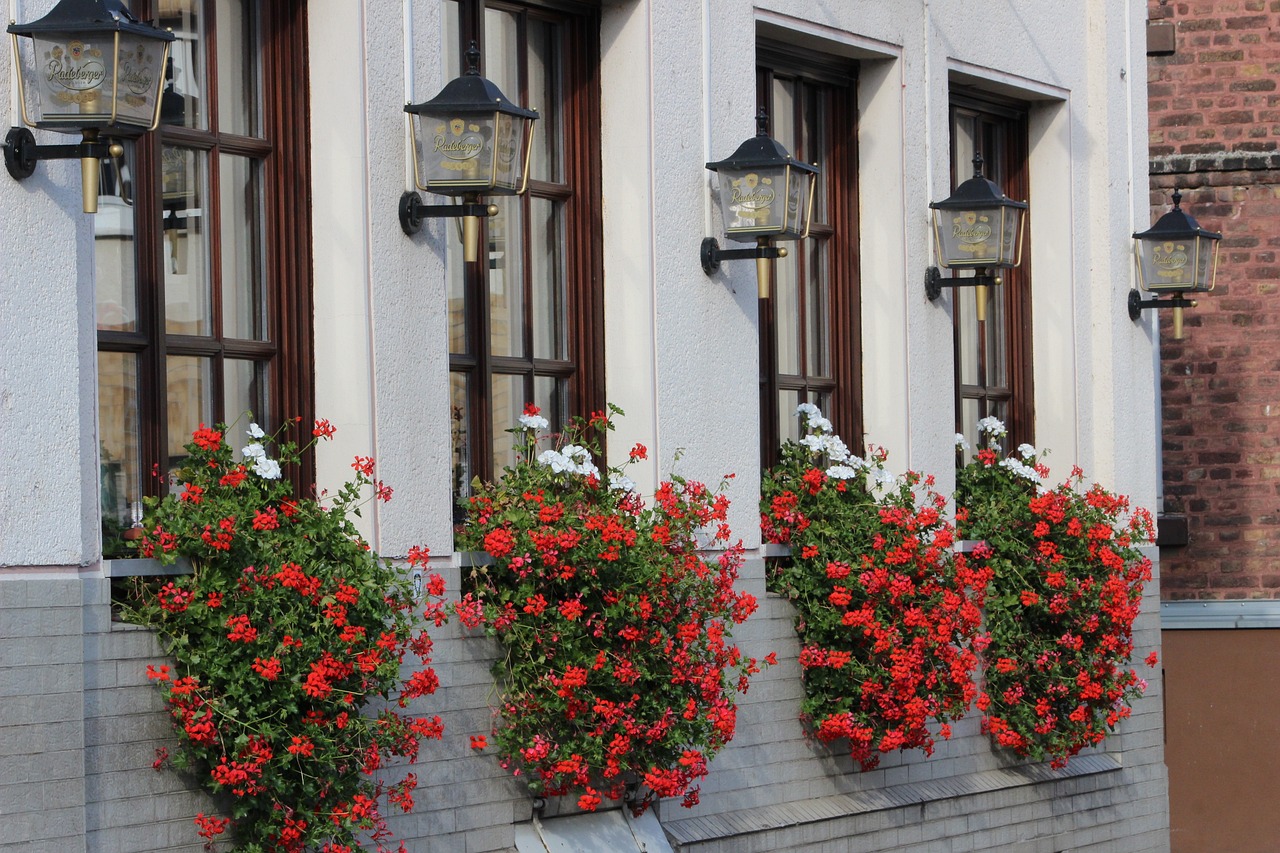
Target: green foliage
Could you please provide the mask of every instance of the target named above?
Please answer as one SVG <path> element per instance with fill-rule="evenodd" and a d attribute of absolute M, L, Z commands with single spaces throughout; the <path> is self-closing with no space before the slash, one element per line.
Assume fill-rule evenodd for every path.
<path fill-rule="evenodd" d="M 747 690 L 747 677 L 758 668 L 729 641 L 729 623 L 741 623 L 756 606 L 753 597 L 732 588 L 742 558 L 740 544 L 729 546 L 728 499 L 701 484 L 677 479 L 662 484 L 649 508 L 620 469 L 597 469 L 601 439 L 614 426 L 603 412 L 559 435 L 556 448 L 537 455 L 538 435 L 548 424 L 531 405 L 514 432 L 521 455 L 499 483 L 482 485 L 466 503 L 467 518 L 458 535 L 460 547 L 489 553 L 493 564 L 476 570 L 473 590 L 454 606 L 463 625 L 484 628 L 504 649 L 494 669 L 503 693 L 493 739 L 502 765 L 527 780 L 532 793 L 547 796 L 577 793 L 580 807 L 593 811 L 604 798 L 622 799 L 630 786 L 643 781 L 646 790 L 632 805 L 642 811 L 654 797 L 684 796 L 685 806 L 697 803 L 697 782 L 707 774 L 707 763 L 734 735 L 736 712 L 733 692 Z M 699 554 L 702 546 L 726 549 L 710 563 Z M 634 446 L 631 461 L 646 457 L 645 447 Z"/>
<path fill-rule="evenodd" d="M 930 755 L 934 746 L 933 724 L 944 739 L 950 736 L 950 723 L 962 716 L 978 691 L 972 677 L 977 664 L 975 650 L 986 640 L 979 632 L 984 592 L 991 573 L 983 565 L 953 552 L 954 530 L 943 514 L 947 501 L 932 490 L 932 478 L 910 472 L 896 479 L 886 471 L 884 450 L 874 450 L 864 459 L 852 455 L 814 406 L 801 406 L 807 432 L 803 439 L 784 444 L 780 461 L 762 482 L 761 522 L 766 541 L 791 545 L 792 557 L 779 563 L 769 579 L 770 588 L 794 604 L 805 695 L 800 716 L 823 743 L 847 738 L 852 757 L 866 770 L 877 766 L 881 753 L 918 748 Z"/>
<path fill-rule="evenodd" d="M 390 488 L 372 480 L 373 459 L 356 458 L 356 476 L 327 504 L 294 497 L 280 467 L 298 461 L 294 442 L 280 444 L 278 461 L 268 456 L 269 439 L 253 424 L 240 461 L 223 437 L 227 427 L 201 428 L 186 447 L 189 455 L 178 472 L 179 493 L 148 501 L 140 552 L 166 563 L 188 557 L 195 573 L 143 592 L 129 613 L 132 619 L 157 631 L 176 666 L 148 666 L 148 674 L 161 687 L 181 748 L 156 760 L 157 770 L 167 762 L 191 772 L 225 804 L 230 819 L 199 815 L 199 836 L 212 840 L 231 825 L 240 851 L 362 850 L 358 838 L 370 838 L 380 851 L 390 838 L 378 801 L 384 797 L 405 812 L 413 807 L 414 775 L 387 783 L 383 764 L 395 757 L 415 761 L 420 737 L 440 737 L 439 718 L 410 718 L 395 709 L 436 689 L 436 676 L 429 666 L 431 642 L 415 613 L 414 591 L 402 572 L 373 554 L 352 523 L 366 487 L 373 486 L 377 499 L 390 499 Z M 424 664 L 407 683 L 401 680 L 400 668 L 407 651 Z M 322 420 L 313 431 L 316 437 L 331 437 L 333 429 Z M 410 562 L 424 566 L 427 553 L 415 548 Z M 428 587 L 437 597 L 443 590 L 439 577 L 431 577 Z M 438 604 L 428 608 L 439 619 Z"/>
<path fill-rule="evenodd" d="M 994 419 L 985 419 L 978 425 L 989 441 L 959 473 L 957 499 L 959 528 L 966 538 L 984 541 L 981 552 L 994 572 L 985 615 L 992 642 L 986 653 L 986 685 L 978 703 L 984 714 L 983 727 L 999 744 L 1034 760 L 1046 760 L 1059 767 L 1085 747 L 1098 744 L 1130 713 L 1132 702 L 1147 686 L 1128 665 L 1133 649 L 1133 624 L 1139 612 L 1143 586 L 1151 577 L 1151 564 L 1137 546 L 1151 539 L 1153 522 L 1145 509 L 1130 511 L 1127 499 L 1096 485 L 1084 490 L 1082 473 L 1077 467 L 1066 481 L 1050 488 L 1045 482 L 1049 472 L 1035 448 L 1025 445 L 1003 459 L 998 451 L 1005 427 Z"/>

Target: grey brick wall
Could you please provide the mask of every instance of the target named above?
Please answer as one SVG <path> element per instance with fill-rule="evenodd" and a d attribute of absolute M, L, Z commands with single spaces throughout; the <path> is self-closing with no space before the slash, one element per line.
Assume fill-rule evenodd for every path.
<path fill-rule="evenodd" d="M 755 558 L 744 569 L 743 585 L 759 597 L 762 608 L 736 635 L 746 653 L 759 657 L 777 650 L 781 664 L 762 672 L 741 702 L 737 738 L 713 763 L 698 806 L 688 811 L 672 800 L 658 806 L 664 826 L 681 853 L 748 853 L 752 851 L 1019 851 L 1023 853 L 1162 853 L 1169 849 L 1159 670 L 1149 672 L 1150 691 L 1106 749 L 1077 759 L 1065 772 L 1011 762 L 991 750 L 973 715 L 932 756 L 888 756 L 877 770 L 861 774 L 846 757 L 807 740 L 796 717 L 801 690 L 789 604 L 763 591 L 764 561 Z M 159 645 L 149 632 L 110 621 L 107 580 L 71 579 L 0 581 L 0 851 L 199 852 L 192 817 L 215 807 L 179 774 L 152 770 L 156 748 L 174 745 L 158 693 L 145 679 L 146 664 L 160 661 Z M 433 631 L 441 689 L 410 710 L 444 718 L 446 739 L 422 745 L 415 813 L 392 818 L 392 829 L 416 853 L 486 853 L 513 849 L 515 824 L 530 820 L 533 806 L 521 783 L 499 768 L 493 757 L 469 750 L 469 735 L 490 732 L 494 643 L 452 625 Z M 1154 584 L 1146 597 L 1137 636 L 1141 657 L 1158 645 L 1158 602 Z M 450 591 L 460 588 L 460 571 L 445 569 Z"/>

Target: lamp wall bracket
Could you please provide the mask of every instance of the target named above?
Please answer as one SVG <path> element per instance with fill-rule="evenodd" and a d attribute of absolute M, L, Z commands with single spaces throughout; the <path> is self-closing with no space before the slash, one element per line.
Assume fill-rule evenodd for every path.
<path fill-rule="evenodd" d="M 416 234 L 420 230 L 424 220 L 430 218 L 491 217 L 498 213 L 497 205 L 478 202 L 469 202 L 461 204 L 443 205 L 430 205 L 424 204 L 420 195 L 415 191 L 407 191 L 401 197 L 399 204 L 399 217 L 403 232 L 408 235 Z"/>
<path fill-rule="evenodd" d="M 1176 293 L 1168 298 L 1155 297 L 1150 299 L 1142 299 L 1140 291 L 1136 289 L 1130 289 L 1128 297 L 1128 311 L 1130 319 L 1135 322 L 1140 319 L 1141 313 L 1144 309 L 1151 308 L 1157 309 L 1170 308 L 1193 308 L 1199 305 L 1197 301 L 1188 299 L 1181 293 Z"/>
<path fill-rule="evenodd" d="M 744 249 L 721 249 L 716 238 L 704 238 L 701 244 L 700 252 L 701 264 L 705 274 L 710 275 L 718 271 L 721 261 L 739 259 L 770 259 L 783 258 L 787 256 L 787 248 L 768 245 L 763 241 L 756 248 Z"/>
<path fill-rule="evenodd" d="M 939 298 L 944 288 L 995 286 L 1002 284 L 1003 280 L 1000 276 L 991 274 L 984 269 L 974 276 L 959 278 L 955 277 L 949 278 L 943 277 L 939 267 L 931 266 L 926 269 L 925 280 L 925 293 L 930 302 Z"/>
<path fill-rule="evenodd" d="M 29 129 L 13 126 L 6 135 L 3 147 L 5 166 L 10 175 L 17 180 L 22 180 L 33 175 L 39 160 L 62 159 L 100 159 L 110 156 L 119 156 L 123 150 L 118 144 L 97 140 L 97 130 L 86 130 L 84 140 L 77 144 L 38 145 Z"/>

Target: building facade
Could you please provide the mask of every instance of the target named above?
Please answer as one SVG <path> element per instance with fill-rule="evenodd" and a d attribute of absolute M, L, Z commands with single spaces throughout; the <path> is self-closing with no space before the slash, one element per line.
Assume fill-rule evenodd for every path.
<path fill-rule="evenodd" d="M 211 807 L 178 777 L 151 769 L 169 726 L 144 668 L 160 656 L 153 636 L 111 618 L 112 579 L 135 572 L 118 541 L 142 495 L 159 493 L 190 429 L 252 410 L 269 423 L 319 415 L 339 428 L 308 471 L 321 486 L 343 482 L 352 455 L 373 455 L 396 497 L 366 518 L 373 547 L 392 558 L 424 544 L 456 595 L 465 557 L 453 548 L 454 502 L 475 476 L 490 477 L 510 460 L 504 431 L 531 400 L 557 421 L 613 403 L 625 410 L 610 451 L 646 444 L 650 462 L 634 476 L 649 491 L 670 470 L 703 480 L 733 471 L 731 524 L 749 551 L 741 582 L 763 605 L 735 635 L 749 654 L 780 656 L 742 700 L 737 739 L 716 759 L 695 809 L 665 802 L 637 832 L 680 851 L 813 850 L 1164 851 L 1169 845 L 1160 678 L 1114 737 L 1061 770 L 1010 761 L 993 750 L 971 714 L 933 757 L 892 757 L 870 773 L 806 740 L 796 717 L 801 690 L 790 606 L 767 593 L 757 508 L 761 465 L 794 430 L 797 403 L 818 403 L 846 437 L 887 447 L 893 466 L 936 473 L 945 492 L 954 480 L 954 437 L 988 414 L 1006 420 L 1015 439 L 1050 449 L 1057 474 L 1075 464 L 1143 507 L 1157 503 L 1153 328 L 1123 310 L 1132 279 L 1130 234 L 1148 225 L 1144 16 L 1133 4 L 1032 2 L 974 10 L 920 2 L 574 0 L 288 0 L 135 0 L 134 11 L 176 32 L 159 129 L 104 163 L 99 214 L 80 214 L 75 164 L 46 162 L 30 180 L 0 182 L 0 450 L 13 462 L 0 484 L 0 661 L 0 848 L 16 850 L 197 850 L 191 817 Z M 470 41 L 481 46 L 485 75 L 539 114 L 528 195 L 504 200 L 482 231 L 480 264 L 464 264 L 452 222 L 435 220 L 411 237 L 401 229 L 397 204 L 414 179 L 404 104 L 425 100 L 461 71 Z M 392 825 L 411 851 L 524 851 L 560 830 L 490 758 L 470 752 L 464 735 L 489 730 L 492 646 L 450 627 L 436 636 L 441 689 L 426 702 L 451 735 L 423 750 L 417 810 Z M 707 276 L 696 257 L 703 237 L 726 238 L 708 169 L 753 134 L 763 105 L 772 135 L 822 174 L 811 235 L 774 265 L 775 289 L 761 300 L 750 261 L 729 261 Z M 933 259 L 928 205 L 965 178 L 975 152 L 1008 194 L 1031 203 L 1023 265 L 989 293 L 988 320 L 978 322 L 972 288 L 927 300 L 923 281 Z M 1155 582 L 1135 636 L 1140 658 L 1160 647 Z M 53 4 L 22 0 L 14 16 L 33 19 Z M 0 82 L 14 100 L 9 57 Z"/>

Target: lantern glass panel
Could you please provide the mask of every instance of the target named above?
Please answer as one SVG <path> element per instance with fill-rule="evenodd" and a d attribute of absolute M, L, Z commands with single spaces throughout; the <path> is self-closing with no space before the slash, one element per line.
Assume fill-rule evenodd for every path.
<path fill-rule="evenodd" d="M 86 126 L 99 126 L 110 122 L 115 71 L 115 34 L 98 34 L 90 41 L 82 41 L 82 34 L 62 32 L 38 33 L 31 39 L 18 38 L 19 43 L 30 41 L 33 53 L 30 64 L 23 62 L 24 86 L 28 118 L 39 126 L 75 132 Z"/>
<path fill-rule="evenodd" d="M 162 80 L 168 43 L 134 34 L 122 32 L 119 37 L 118 80 L 116 112 L 116 123 L 150 128 L 156 116 L 157 99 Z"/>
<path fill-rule="evenodd" d="M 983 208 L 961 209 L 934 208 L 935 242 L 939 265 L 948 268 L 969 268 L 1013 265 L 1019 218 L 1010 208 L 996 206 Z"/>
<path fill-rule="evenodd" d="M 484 192 L 494 185 L 493 143 L 497 114 L 489 113 L 481 115 L 435 116 L 414 114 L 413 119 L 417 169 L 417 183 L 420 189 L 447 195 Z"/>
<path fill-rule="evenodd" d="M 743 242 L 750 242 L 761 236 L 768 236 L 793 239 L 803 235 L 805 218 L 808 212 L 811 183 L 809 176 L 785 166 L 745 169 L 720 168 L 720 197 L 726 233 L 732 239 Z"/>
<path fill-rule="evenodd" d="M 516 194 L 523 186 L 530 120 L 496 112 L 479 115 L 446 117 L 413 114 L 414 138 L 418 188 L 444 195 L 462 195 L 472 193 Z"/>
<path fill-rule="evenodd" d="M 1212 263 L 1216 258 L 1217 242 L 1201 237 L 1191 237 L 1186 239 L 1168 240 L 1138 239 L 1136 243 L 1144 289 L 1156 291 L 1202 291 L 1211 288 Z"/>

